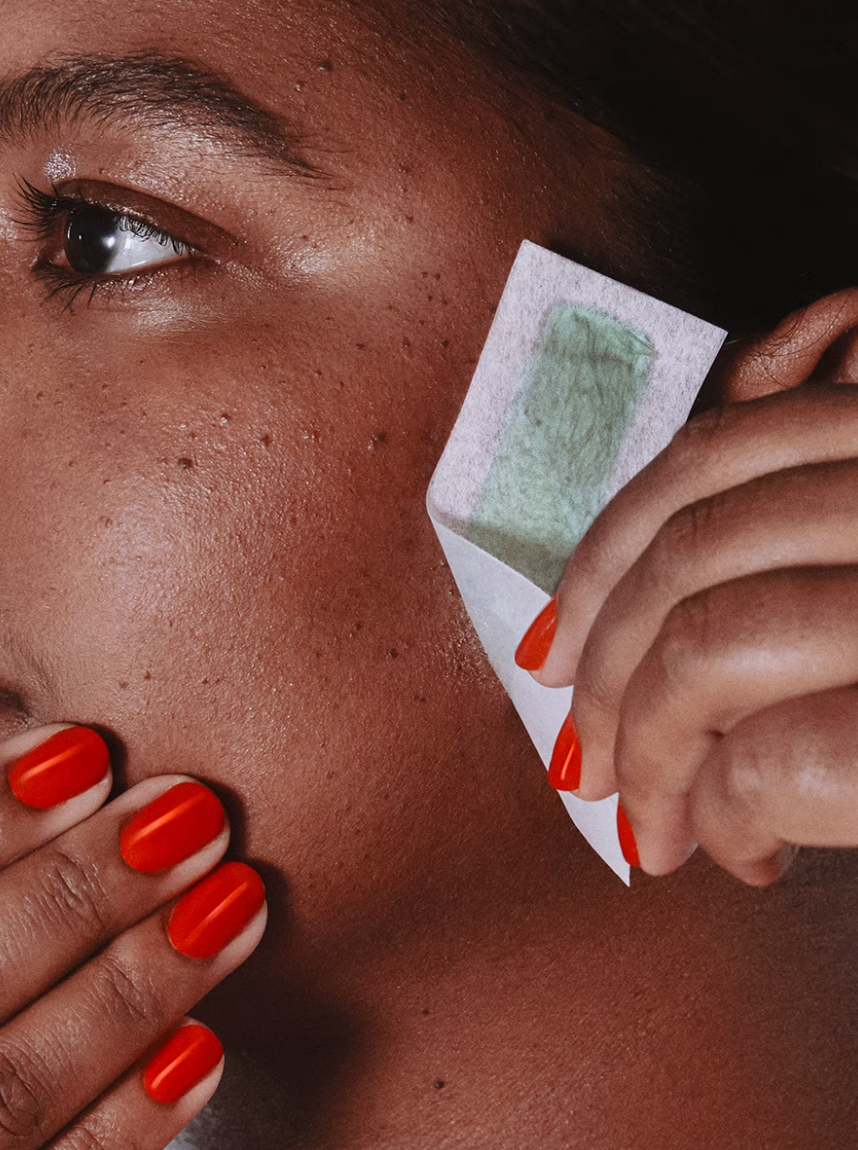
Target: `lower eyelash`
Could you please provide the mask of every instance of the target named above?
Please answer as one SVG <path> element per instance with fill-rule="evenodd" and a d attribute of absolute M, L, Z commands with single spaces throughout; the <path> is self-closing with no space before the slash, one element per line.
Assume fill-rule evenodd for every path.
<path fill-rule="evenodd" d="M 111 282 L 118 282 L 121 277 L 99 278 L 69 275 L 47 263 L 33 267 L 33 275 L 48 287 L 45 298 L 50 299 L 66 297 L 63 310 L 71 311 L 74 303 L 80 295 L 89 290 L 89 297 L 86 303 L 90 304 L 96 293 Z M 123 282 L 132 286 L 136 279 L 130 277 L 123 277 Z"/>
<path fill-rule="evenodd" d="M 47 263 L 32 268 L 33 275 L 48 287 L 45 294 L 47 300 L 64 298 L 63 311 L 74 311 L 72 306 L 81 296 L 85 296 L 85 302 L 88 307 L 97 293 L 113 288 L 129 289 L 165 270 L 167 265 L 160 265 L 136 275 L 106 275 L 96 278 L 66 273 Z M 197 273 L 200 266 L 199 262 L 191 262 L 181 268 L 185 274 Z M 174 275 L 177 269 L 173 266 Z"/>

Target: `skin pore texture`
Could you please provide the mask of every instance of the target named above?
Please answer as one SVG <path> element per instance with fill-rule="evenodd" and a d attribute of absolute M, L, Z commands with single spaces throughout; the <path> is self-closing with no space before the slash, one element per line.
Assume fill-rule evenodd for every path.
<path fill-rule="evenodd" d="M 228 1049 L 225 1088 L 200 1126 L 200 1146 L 425 1150 L 443 1147 L 843 1147 L 854 1133 L 852 1077 L 858 1046 L 853 1006 L 858 935 L 858 871 L 851 855 L 809 851 L 775 889 L 749 890 L 699 856 L 674 876 L 624 889 L 576 835 L 470 631 L 424 511 L 424 491 L 464 394 L 517 246 L 523 237 L 579 255 L 595 268 L 646 287 L 647 260 L 628 224 L 632 164 L 606 136 L 500 80 L 441 34 L 401 24 L 402 11 L 322 4 L 168 0 L 156 6 L 104 0 L 6 0 L 0 50 L 2 82 L 88 56 L 183 61 L 221 77 L 287 127 L 288 150 L 257 120 L 270 154 L 244 140 L 249 123 L 207 119 L 193 101 L 135 100 L 132 82 L 108 115 L 83 108 L 25 128 L 11 93 L 0 129 L 0 489 L 0 679 L 4 736 L 48 722 L 88 723 L 110 735 L 122 784 L 169 772 L 203 778 L 226 802 L 235 853 L 258 867 L 269 887 L 269 929 L 257 953 L 198 1009 Z M 32 266 L 54 255 L 22 222 L 22 181 L 141 215 L 197 251 L 137 280 L 57 295 Z"/>

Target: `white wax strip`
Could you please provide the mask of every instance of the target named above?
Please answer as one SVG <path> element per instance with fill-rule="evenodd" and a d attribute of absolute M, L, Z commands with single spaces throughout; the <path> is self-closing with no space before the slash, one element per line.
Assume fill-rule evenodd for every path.
<path fill-rule="evenodd" d="M 428 509 L 468 613 L 490 660 L 547 768 L 557 733 L 570 706 L 572 691 L 542 688 L 514 664 L 514 652 L 527 627 L 554 591 L 567 558 L 593 518 L 625 482 L 664 448 L 685 420 L 726 333 L 700 320 L 525 241 L 517 255 L 462 410 L 429 486 Z M 586 804 L 565 793 L 561 798 L 580 832 L 627 884 L 630 871 L 622 856 L 616 830 L 617 797 Z"/>

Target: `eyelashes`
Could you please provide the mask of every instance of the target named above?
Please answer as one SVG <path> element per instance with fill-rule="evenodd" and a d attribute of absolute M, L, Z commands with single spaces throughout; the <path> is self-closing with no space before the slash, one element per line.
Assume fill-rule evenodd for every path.
<path fill-rule="evenodd" d="M 43 251 L 32 268 L 33 275 L 46 285 L 48 298 L 61 297 L 67 311 L 81 294 L 88 294 L 87 303 L 91 302 L 98 291 L 106 287 L 118 288 L 133 286 L 151 272 L 173 264 L 190 264 L 198 249 L 143 217 L 96 201 L 76 192 L 72 194 L 60 192 L 54 186 L 48 194 L 20 178 L 18 188 L 21 217 L 16 222 L 30 232 Z"/>

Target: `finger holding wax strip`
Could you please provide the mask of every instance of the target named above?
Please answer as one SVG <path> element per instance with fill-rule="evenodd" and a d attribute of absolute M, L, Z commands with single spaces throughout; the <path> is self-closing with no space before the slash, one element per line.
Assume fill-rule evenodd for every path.
<path fill-rule="evenodd" d="M 525 241 L 519 251 L 463 407 L 432 480 L 427 498 L 429 512 L 465 605 L 489 659 L 548 769 L 559 733 L 567 728 L 572 688 L 545 688 L 528 673 L 541 667 L 550 646 L 557 611 L 552 599 L 570 554 L 602 508 L 622 486 L 664 448 L 685 420 L 726 333 L 700 320 Z M 629 865 L 617 831 L 617 796 L 586 804 L 564 789 L 560 796 L 578 829 L 616 873 L 628 882 Z M 555 765 L 554 777 L 568 780 L 578 773 L 567 764 L 562 772 Z M 515 654 L 527 632 L 517 663 Z"/>

